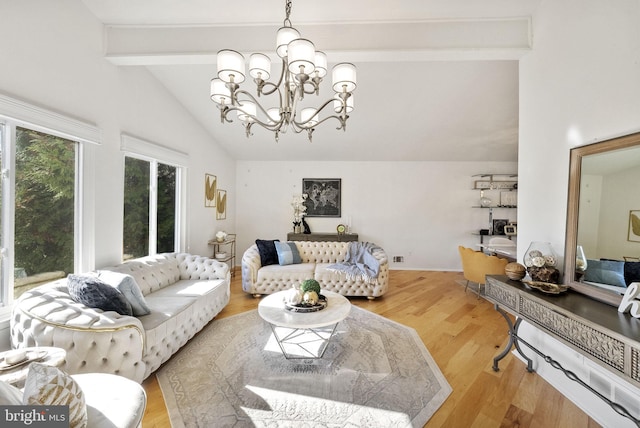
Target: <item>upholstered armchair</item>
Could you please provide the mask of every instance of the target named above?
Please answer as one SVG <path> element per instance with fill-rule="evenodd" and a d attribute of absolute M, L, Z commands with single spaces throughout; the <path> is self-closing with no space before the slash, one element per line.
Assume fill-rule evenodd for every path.
<path fill-rule="evenodd" d="M 494 256 L 489 256 L 480 251 L 476 251 L 472 249 L 461 246 L 458 247 L 461 259 L 464 277 L 466 280 L 465 293 L 468 287 L 470 281 L 478 284 L 478 296 L 479 298 L 482 285 L 486 283 L 486 275 L 501 275 L 505 273 L 505 266 L 510 262 L 506 259 L 504 259 Z"/>

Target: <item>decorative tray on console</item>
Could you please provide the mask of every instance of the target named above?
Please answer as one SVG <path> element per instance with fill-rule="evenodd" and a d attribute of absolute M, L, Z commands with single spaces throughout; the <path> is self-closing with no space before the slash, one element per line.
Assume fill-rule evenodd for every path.
<path fill-rule="evenodd" d="M 321 294 L 317 303 L 313 305 L 309 305 L 304 303 L 293 305 L 285 302 L 285 309 L 286 309 L 292 312 L 306 313 L 319 311 L 325 308 L 328 303 L 326 297 Z"/>
<path fill-rule="evenodd" d="M 564 292 L 568 290 L 568 286 L 538 281 L 531 281 L 525 280 L 527 281 L 522 281 L 523 283 L 531 288 L 535 289 L 547 294 L 559 294 Z"/>

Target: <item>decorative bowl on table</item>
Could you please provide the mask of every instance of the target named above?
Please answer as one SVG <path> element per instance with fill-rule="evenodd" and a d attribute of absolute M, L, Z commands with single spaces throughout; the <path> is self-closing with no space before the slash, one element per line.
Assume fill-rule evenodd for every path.
<path fill-rule="evenodd" d="M 285 309 L 286 309 L 292 312 L 306 313 L 319 311 L 326 308 L 328 302 L 325 296 L 319 294 L 318 299 L 315 303 L 308 303 L 302 302 L 297 304 L 293 304 L 285 301 Z"/>
<path fill-rule="evenodd" d="M 227 253 L 225 252 L 220 252 L 215 254 L 216 259 L 222 259 L 226 257 L 227 257 Z"/>
<path fill-rule="evenodd" d="M 564 285 L 539 281 L 535 281 L 523 280 L 522 282 L 531 288 L 535 289 L 547 294 L 553 294 L 555 295 L 560 294 L 568 290 L 568 287 Z"/>
<path fill-rule="evenodd" d="M 283 301 L 284 303 L 285 309 L 295 312 L 314 312 L 324 309 L 327 305 L 327 298 L 321 294 L 321 289 L 319 283 L 313 279 L 304 280 L 300 286 L 295 285 L 285 293 Z"/>

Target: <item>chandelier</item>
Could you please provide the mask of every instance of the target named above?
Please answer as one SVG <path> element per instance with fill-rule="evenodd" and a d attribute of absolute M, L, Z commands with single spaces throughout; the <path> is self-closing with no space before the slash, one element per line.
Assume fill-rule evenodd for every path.
<path fill-rule="evenodd" d="M 289 18 L 291 11 L 291 0 L 286 0 L 284 25 L 277 31 L 276 42 L 276 54 L 281 59 L 282 67 L 277 84 L 267 81 L 271 74 L 271 59 L 266 54 L 254 53 L 249 58 L 249 73 L 256 85 L 257 97 L 277 94 L 278 104 L 264 108 L 252 94 L 240 88 L 245 79 L 245 58 L 240 52 L 227 49 L 219 51 L 217 55 L 217 78 L 211 79 L 211 98 L 217 105 L 220 111 L 221 122 L 232 122 L 231 112 L 235 111 L 238 119 L 245 128 L 247 138 L 251 135 L 251 127 L 256 124 L 275 133 L 275 140 L 278 141 L 280 133 L 286 133 L 290 127 L 296 134 L 306 130 L 310 142 L 316 126 L 330 119 L 337 119 L 339 123 L 338 130 L 346 130 L 346 122 L 354 106 L 352 93 L 356 87 L 356 67 L 350 63 L 338 63 L 332 69 L 332 87 L 335 95 L 316 108 L 311 107 L 301 108 L 298 113 L 299 104 L 304 98 L 305 94 L 319 95 L 320 84 L 327 73 L 327 58 L 324 52 L 316 51 L 313 42 L 300 37 L 300 33 L 292 26 Z M 320 113 L 330 104 L 333 110 L 332 114 L 320 119 Z"/>

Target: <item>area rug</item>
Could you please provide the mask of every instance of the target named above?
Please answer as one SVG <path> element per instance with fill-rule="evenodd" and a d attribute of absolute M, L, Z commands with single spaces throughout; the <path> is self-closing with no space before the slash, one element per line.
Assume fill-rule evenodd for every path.
<path fill-rule="evenodd" d="M 173 427 L 395 427 L 422 427 L 442 404 L 452 390 L 415 330 L 354 306 L 349 316 L 339 324 L 333 337 L 321 359 L 286 360 L 274 338 L 271 327 L 260 318 L 256 310 L 214 321 L 195 337 L 156 373 L 168 410 Z"/>

